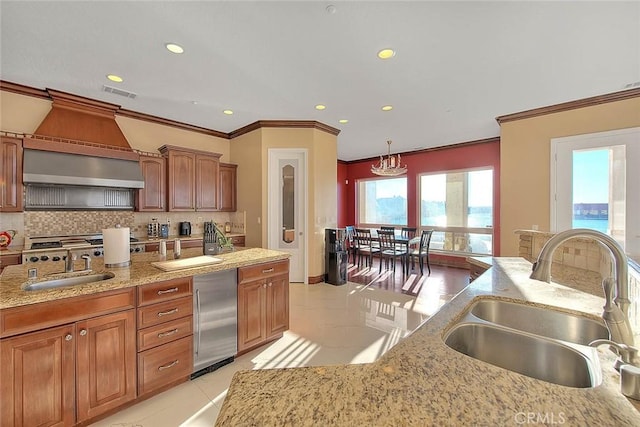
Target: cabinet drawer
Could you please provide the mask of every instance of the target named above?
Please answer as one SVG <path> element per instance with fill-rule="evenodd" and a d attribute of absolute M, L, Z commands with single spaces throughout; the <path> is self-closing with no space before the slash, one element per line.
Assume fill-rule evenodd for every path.
<path fill-rule="evenodd" d="M 192 316 L 188 316 L 158 325 L 142 329 L 138 331 L 138 351 L 142 351 L 183 338 L 187 336 L 191 336 L 193 332 L 193 320 Z"/>
<path fill-rule="evenodd" d="M 178 380 L 184 378 L 185 380 L 191 375 L 193 362 L 192 346 L 192 337 L 186 337 L 179 340 L 142 352 L 138 354 L 138 391 L 140 396 Z"/>
<path fill-rule="evenodd" d="M 289 260 L 287 259 L 281 261 L 259 264 L 247 267 L 238 268 L 238 284 L 239 284 L 251 281 L 283 274 L 288 274 L 289 268 Z"/>
<path fill-rule="evenodd" d="M 184 317 L 192 315 L 193 305 L 192 295 L 178 299 L 164 302 L 141 308 L 138 309 L 138 330 L 151 326 L 175 320 Z"/>
<path fill-rule="evenodd" d="M 135 288 L 127 288 L 129 289 L 110 291 L 40 303 L 33 304 L 0 310 L 0 334 L 3 338 L 17 334 L 56 326 L 127 309 L 135 308 Z"/>
<path fill-rule="evenodd" d="M 235 237 L 231 237 L 230 239 L 234 246 L 244 247 L 245 245 L 245 236 L 233 236 Z"/>
<path fill-rule="evenodd" d="M 183 297 L 187 295 L 192 295 L 191 277 L 183 278 L 147 284 L 138 287 L 138 306 L 144 306 L 155 303 Z"/>

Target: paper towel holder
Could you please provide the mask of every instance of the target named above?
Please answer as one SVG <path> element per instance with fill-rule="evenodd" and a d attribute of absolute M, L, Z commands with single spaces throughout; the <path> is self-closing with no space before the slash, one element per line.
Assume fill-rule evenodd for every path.
<path fill-rule="evenodd" d="M 118 258 L 116 255 L 114 262 L 108 263 L 107 258 L 106 250 L 108 245 L 107 242 L 108 239 L 105 239 L 105 231 L 103 228 L 103 247 L 105 250 L 105 261 L 104 266 L 107 268 L 127 267 L 131 265 L 129 242 L 130 242 L 129 235 L 129 228 L 127 227 L 122 228 L 120 224 L 118 224 L 113 228 L 119 231 L 122 229 L 123 234 L 127 234 L 122 236 L 123 242 L 122 252 Z"/>

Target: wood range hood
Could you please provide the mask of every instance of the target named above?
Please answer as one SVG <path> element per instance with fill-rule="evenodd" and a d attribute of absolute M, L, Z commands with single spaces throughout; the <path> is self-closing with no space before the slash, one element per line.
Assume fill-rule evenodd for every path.
<path fill-rule="evenodd" d="M 53 101 L 51 110 L 33 134 L 24 137 L 23 178 L 25 184 L 41 185 L 50 184 L 62 185 L 130 188 L 143 188 L 144 184 L 139 161 L 139 154 L 132 149 L 115 120 L 115 114 L 119 106 L 48 89 L 46 90 Z"/>

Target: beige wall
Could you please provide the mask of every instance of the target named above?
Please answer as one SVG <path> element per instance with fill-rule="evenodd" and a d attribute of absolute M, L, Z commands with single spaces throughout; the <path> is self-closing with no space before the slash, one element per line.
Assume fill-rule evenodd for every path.
<path fill-rule="evenodd" d="M 531 229 L 534 224 L 542 231 L 549 231 L 550 223 L 550 140 L 554 138 L 613 130 L 640 126 L 640 98 L 630 99 L 503 123 L 501 127 L 500 163 L 501 167 L 500 185 L 501 231 L 501 256 L 518 256 L 518 237 L 513 231 L 520 229 Z"/>
<path fill-rule="evenodd" d="M 157 149 L 164 145 L 171 145 L 200 150 L 218 153 L 222 154 L 220 161 L 230 163 L 230 141 L 227 139 L 181 129 L 174 127 L 154 123 L 125 117 L 116 116 L 116 121 L 132 148 L 147 152 L 158 153 Z"/>
<path fill-rule="evenodd" d="M 34 133 L 37 128 L 51 109 L 51 101 L 30 96 L 21 95 L 9 92 L 0 91 L 0 130 L 18 133 Z"/>
<path fill-rule="evenodd" d="M 246 212 L 245 226 L 246 230 L 246 246 L 253 247 L 263 247 L 262 234 L 263 205 L 262 174 L 263 163 L 261 157 L 262 147 L 262 130 L 259 129 L 233 139 L 230 144 L 231 158 L 232 163 L 237 164 L 237 210 Z"/>

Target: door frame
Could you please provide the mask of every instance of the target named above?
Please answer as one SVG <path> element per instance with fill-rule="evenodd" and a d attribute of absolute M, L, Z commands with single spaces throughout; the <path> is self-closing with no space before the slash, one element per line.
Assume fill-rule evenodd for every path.
<path fill-rule="evenodd" d="M 308 150 L 305 148 L 268 148 L 267 194 L 271 194 L 271 189 L 278 189 L 278 197 L 267 197 L 267 248 L 275 250 L 283 250 L 278 247 L 282 227 L 281 222 L 281 199 L 280 194 L 281 180 L 279 164 L 279 160 L 289 158 L 288 156 L 302 157 L 302 164 L 299 170 L 300 185 L 304 194 L 300 201 L 299 207 L 298 218 L 302 235 L 298 234 L 300 241 L 301 260 L 303 264 L 303 274 L 302 281 L 295 280 L 308 285 L 308 222 L 307 218 L 308 214 Z"/>

